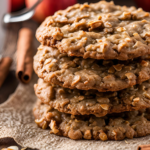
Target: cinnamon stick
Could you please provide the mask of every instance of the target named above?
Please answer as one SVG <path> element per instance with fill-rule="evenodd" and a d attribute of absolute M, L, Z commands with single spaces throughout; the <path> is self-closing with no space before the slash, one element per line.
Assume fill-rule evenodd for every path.
<path fill-rule="evenodd" d="M 150 145 L 141 145 L 137 147 L 139 148 L 136 150 L 150 150 Z"/>
<path fill-rule="evenodd" d="M 3 57 L 0 62 L 0 87 L 1 87 L 7 76 L 8 75 L 9 69 L 12 63 L 12 59 L 9 57 Z"/>
<path fill-rule="evenodd" d="M 17 45 L 17 64 L 16 75 L 19 80 L 23 83 L 29 83 L 29 82 L 31 79 L 32 74 L 33 70 L 33 51 L 32 46 L 33 36 L 32 31 L 28 28 L 23 28 L 19 31 L 19 35 Z"/>

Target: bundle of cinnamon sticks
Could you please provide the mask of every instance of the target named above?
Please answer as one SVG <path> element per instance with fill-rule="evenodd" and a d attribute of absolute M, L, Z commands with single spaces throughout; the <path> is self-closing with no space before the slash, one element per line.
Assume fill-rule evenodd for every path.
<path fill-rule="evenodd" d="M 17 44 L 17 61 L 16 72 L 16 76 L 22 83 L 26 83 L 25 84 L 30 82 L 33 70 L 33 45 L 32 47 L 33 39 L 33 35 L 32 31 L 28 28 L 22 28 L 21 30 L 20 28 Z M 9 72 L 10 67 L 12 63 L 12 58 L 8 57 L 2 57 L 2 55 L 0 55 L 0 87 L 1 87 L 7 76 Z"/>

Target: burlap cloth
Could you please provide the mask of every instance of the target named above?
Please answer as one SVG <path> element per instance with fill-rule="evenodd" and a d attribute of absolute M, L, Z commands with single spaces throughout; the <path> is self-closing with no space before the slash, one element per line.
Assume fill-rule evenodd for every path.
<path fill-rule="evenodd" d="M 77 140 L 77 141 L 66 138 L 53 135 L 49 133 L 49 130 L 43 130 L 37 127 L 37 126 L 34 122 L 34 118 L 32 114 L 32 108 L 36 100 L 36 96 L 35 96 L 33 88 L 33 84 L 37 81 L 37 77 L 34 73 L 32 80 L 29 85 L 24 85 L 20 83 L 15 92 L 10 96 L 6 102 L 0 105 L 0 138 L 8 137 L 12 137 L 17 143 L 23 147 L 38 148 L 36 149 L 45 150 L 98 150 L 96 149 L 103 150 L 136 150 L 138 145 L 143 144 L 150 144 L 150 136 L 146 136 L 148 137 L 134 139 L 121 141 L 109 141 L 105 142 L 99 141 L 81 140 Z"/>

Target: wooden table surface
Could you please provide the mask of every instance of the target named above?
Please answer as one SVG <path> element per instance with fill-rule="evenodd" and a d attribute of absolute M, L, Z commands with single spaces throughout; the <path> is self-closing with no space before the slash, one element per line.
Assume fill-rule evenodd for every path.
<path fill-rule="evenodd" d="M 5 12 L 6 14 L 7 10 L 7 0 L 0 0 L 0 18 L 1 22 L 0 29 L 0 43 L 1 47 L 0 50 L 0 54 L 2 54 L 5 56 L 9 56 L 13 58 L 15 57 L 16 45 L 17 40 L 18 36 L 18 32 L 20 28 L 24 27 L 28 27 L 32 29 L 35 33 L 35 31 L 38 26 L 39 25 L 35 22 L 31 20 L 26 22 L 10 24 L 11 25 L 3 26 L 2 23 L 2 18 Z M 14 61 L 8 76 L 7 77 L 4 83 L 0 89 L 0 104 L 6 101 L 9 96 L 14 92 L 19 82 L 18 81 L 15 76 L 15 61 Z M 1 150 L 1 148 L 13 145 L 18 145 L 12 140 L 14 139 L 10 139 L 4 140 L 6 139 L 1 139 L 0 142 L 0 150 Z M 115 4 L 131 6 L 133 5 L 135 6 L 134 0 L 114 0 Z M 79 3 L 83 3 L 88 1 L 90 3 L 98 2 L 98 0 L 78 0 Z M 35 38 L 34 42 L 34 46 L 35 48 L 38 47 L 39 43 L 38 43 Z"/>

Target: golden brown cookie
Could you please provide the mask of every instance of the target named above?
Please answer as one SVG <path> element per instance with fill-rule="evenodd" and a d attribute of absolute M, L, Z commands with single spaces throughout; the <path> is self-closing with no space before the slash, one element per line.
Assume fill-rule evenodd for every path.
<path fill-rule="evenodd" d="M 116 92 L 99 92 L 95 90 L 90 90 L 86 91 L 74 89 L 70 89 L 64 88 L 57 86 L 53 86 L 48 83 L 46 83 L 41 79 L 39 79 L 37 84 L 34 85 L 35 92 L 38 98 L 44 103 L 49 105 L 53 108 L 58 110 L 58 111 L 74 115 L 88 115 L 92 114 L 98 117 L 100 117 L 113 113 L 118 113 L 126 111 L 132 111 L 150 107 L 150 81 L 143 82 L 141 85 L 135 85 L 134 87 L 126 89 Z"/>
<path fill-rule="evenodd" d="M 131 59 L 148 54 L 150 54 L 150 41 L 149 37 L 150 23 L 150 14 L 142 10 L 141 8 L 137 9 L 134 7 L 129 7 L 115 5 L 113 2 L 100 1 L 100 2 L 93 4 L 77 4 L 68 8 L 65 10 L 61 10 L 57 12 L 52 16 L 48 17 L 41 25 L 38 29 L 36 35 L 37 39 L 44 45 L 56 47 L 60 50 L 61 53 L 66 53 L 70 56 L 80 56 L 84 58 L 103 59 L 113 59 L 126 60 Z"/>
<path fill-rule="evenodd" d="M 108 115 L 104 117 L 95 117 L 94 115 L 84 116 L 75 116 L 59 112 L 58 111 L 53 109 L 48 105 L 44 104 L 39 101 L 38 101 L 33 110 L 34 115 L 35 117 L 35 121 L 39 127 L 44 128 L 42 129 L 50 128 L 50 133 L 71 138 L 72 139 L 85 139 L 92 140 L 90 139 L 99 140 L 104 140 L 102 141 L 111 140 L 122 140 L 126 138 L 132 139 L 133 138 L 145 136 L 150 134 L 150 109 L 137 111 L 120 113 L 121 114 L 114 114 Z"/>
<path fill-rule="evenodd" d="M 104 60 L 86 59 L 75 57 L 69 57 L 65 54 L 61 54 L 58 49 L 50 47 L 44 46 L 40 46 L 37 53 L 34 58 L 34 69 L 37 74 L 40 78 L 43 78 L 45 82 L 47 82 L 55 84 L 63 87 L 72 89 L 76 88 L 82 90 L 86 90 L 93 89 L 97 90 L 101 92 L 112 91 L 118 91 L 132 86 L 143 82 L 149 79 L 150 79 L 150 61 L 145 59 L 145 60 L 138 58 L 134 60 L 123 61 L 115 60 L 110 60 L 108 61 Z"/>

